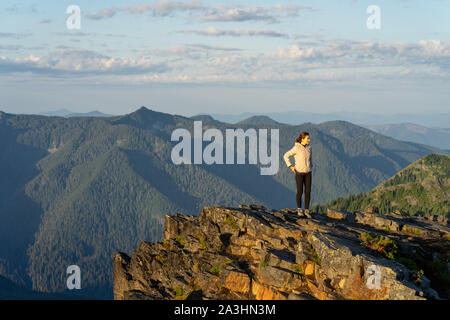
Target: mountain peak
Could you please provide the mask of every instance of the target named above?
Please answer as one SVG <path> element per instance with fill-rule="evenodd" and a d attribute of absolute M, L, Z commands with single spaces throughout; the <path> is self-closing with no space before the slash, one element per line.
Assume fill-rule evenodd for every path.
<path fill-rule="evenodd" d="M 135 111 L 136 112 L 144 112 L 153 111 L 144 106 L 141 106 L 140 108 Z"/>
<path fill-rule="evenodd" d="M 143 106 L 133 112 L 122 116 L 117 119 L 112 123 L 121 124 L 126 124 L 144 129 L 151 130 L 152 132 L 156 132 L 168 125 L 174 125 L 175 123 L 174 117 L 176 116 L 166 113 L 155 111 Z"/>
<path fill-rule="evenodd" d="M 153 116 L 158 115 L 163 116 L 169 116 L 171 117 L 172 115 L 167 113 L 156 111 L 148 108 L 144 106 L 142 106 L 136 110 L 128 115 L 132 115 L 147 116 Z"/>
<path fill-rule="evenodd" d="M 215 121 L 215 120 L 211 115 L 205 114 L 200 114 L 190 117 L 191 119 L 207 121 Z"/>
<path fill-rule="evenodd" d="M 159 113 L 157 112 L 152 110 L 144 106 L 141 106 L 141 107 L 130 113 L 124 115 L 121 117 L 139 116 L 146 116 L 150 115 L 154 113 Z"/>
<path fill-rule="evenodd" d="M 283 124 L 278 122 L 267 116 L 263 115 L 255 115 L 243 120 L 238 122 L 237 124 L 242 125 L 285 125 Z"/>

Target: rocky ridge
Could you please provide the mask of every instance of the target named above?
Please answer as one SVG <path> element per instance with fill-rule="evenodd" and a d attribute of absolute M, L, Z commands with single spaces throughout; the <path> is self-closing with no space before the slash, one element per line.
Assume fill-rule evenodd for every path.
<path fill-rule="evenodd" d="M 162 241 L 156 243 L 140 242 L 132 257 L 119 252 L 114 255 L 114 298 L 119 300 L 126 299 L 205 299 L 300 300 L 319 299 L 324 300 L 347 299 L 403 300 L 448 299 L 448 283 L 436 280 L 435 269 L 436 261 L 444 263 L 446 270 L 442 271 L 448 276 L 450 244 L 450 229 L 446 221 L 437 221 L 394 213 L 382 215 L 376 212 L 376 207 L 354 213 L 328 210 L 326 215 L 315 214 L 311 220 L 297 214 L 295 209 L 270 210 L 258 205 L 240 205 L 239 208 L 216 206 L 203 208 L 198 216 L 166 215 Z"/>

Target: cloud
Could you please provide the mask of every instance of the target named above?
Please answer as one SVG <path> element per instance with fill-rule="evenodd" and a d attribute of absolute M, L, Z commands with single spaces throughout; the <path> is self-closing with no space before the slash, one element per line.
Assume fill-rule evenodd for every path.
<path fill-rule="evenodd" d="M 218 5 L 214 7 L 209 7 L 207 11 L 199 19 L 205 21 L 228 22 L 259 21 L 264 21 L 270 23 L 278 23 L 282 18 L 291 17 L 297 17 L 301 11 L 317 11 L 317 9 L 310 7 L 294 5 L 284 6 L 285 5 L 266 6 L 259 6 L 245 7 L 238 5 L 225 5 Z"/>
<path fill-rule="evenodd" d="M 158 16 L 167 16 L 173 13 L 177 12 L 181 12 L 200 11 L 205 10 L 206 6 L 203 5 L 201 1 L 197 1 L 183 2 L 175 1 L 164 0 L 146 5 L 148 6 L 142 5 L 134 7 L 127 7 L 126 11 L 130 13 L 142 13 L 148 11 L 152 11 L 153 15 Z"/>
<path fill-rule="evenodd" d="M 39 13 L 38 7 L 37 3 L 33 3 L 28 5 L 24 5 L 23 3 L 15 3 L 10 6 L 4 9 L 5 12 L 9 14 L 24 14 L 31 13 L 35 14 Z"/>
<path fill-rule="evenodd" d="M 244 50 L 238 48 L 215 46 L 208 45 L 202 44 L 185 44 L 187 45 L 176 46 L 166 49 L 159 49 L 159 48 L 148 50 L 147 53 L 152 56 L 161 58 L 162 59 L 169 59 L 173 57 L 172 63 L 175 63 L 179 67 L 184 65 L 187 60 L 201 61 L 205 61 L 217 53 L 221 53 L 226 54 L 232 52 L 240 52 Z"/>
<path fill-rule="evenodd" d="M 87 18 L 93 20 L 99 20 L 111 18 L 117 15 L 118 13 L 141 14 L 149 12 L 154 16 L 165 17 L 181 12 L 186 12 L 191 14 L 197 12 L 199 21 L 241 22 L 244 21 L 264 21 L 270 23 L 275 23 L 280 22 L 280 19 L 287 17 L 297 17 L 301 11 L 317 11 L 318 9 L 306 6 L 290 5 L 258 6 L 245 7 L 237 4 L 215 5 L 214 6 L 204 5 L 202 1 L 193 1 L 187 2 L 163 0 L 132 6 L 112 7 L 102 9 L 96 13 L 90 14 L 86 14 Z"/>
<path fill-rule="evenodd" d="M 67 31 L 65 32 L 53 32 L 52 34 L 63 37 L 73 38 L 86 37 L 109 37 L 120 38 L 124 38 L 128 37 L 127 35 L 123 34 L 101 33 L 94 32 L 90 33 L 87 33 L 79 31 Z"/>
<path fill-rule="evenodd" d="M 201 10 L 205 10 L 207 7 L 203 5 L 198 1 L 183 2 L 175 1 L 164 0 L 160 0 L 160 1 L 148 3 L 149 4 L 141 4 L 133 6 L 113 7 L 109 8 L 105 8 L 101 10 L 94 14 L 87 14 L 86 17 L 92 20 L 100 20 L 114 17 L 117 14 L 121 12 L 131 14 L 142 14 L 147 12 L 151 12 L 155 16 L 160 16 L 164 17 L 176 12 L 183 12 Z"/>
<path fill-rule="evenodd" d="M 266 8 L 259 6 L 251 7 L 247 8 L 230 6 L 231 5 L 221 5 L 214 8 L 210 8 L 207 13 L 201 16 L 201 20 L 211 22 L 211 21 L 218 22 L 232 22 L 255 21 L 263 21 L 272 23 L 279 22 L 278 18 Z"/>
<path fill-rule="evenodd" d="M 87 33 L 79 31 L 76 31 L 72 32 L 58 32 L 52 33 L 59 36 L 72 37 L 85 37 L 94 35 L 91 33 Z"/>
<path fill-rule="evenodd" d="M 274 31 L 266 30 L 243 30 L 239 29 L 233 30 L 221 30 L 214 27 L 211 27 L 206 30 L 181 30 L 176 32 L 180 33 L 189 34 L 193 34 L 205 36 L 211 36 L 218 37 L 223 36 L 240 37 L 244 36 L 255 37 L 257 36 L 262 37 L 289 38 L 289 35 L 282 33 Z"/>
<path fill-rule="evenodd" d="M 114 17 L 117 14 L 118 10 L 119 9 L 113 8 L 105 8 L 94 14 L 86 14 L 86 18 L 93 20 L 100 20 Z"/>
<path fill-rule="evenodd" d="M 231 51 L 243 51 L 243 49 L 237 48 L 227 47 L 213 46 L 201 44 L 189 44 L 188 46 L 196 48 L 199 48 L 207 50 L 220 51 L 228 52 Z"/>
<path fill-rule="evenodd" d="M 283 48 L 278 48 L 278 51 L 276 55 L 277 57 L 282 58 L 296 59 L 303 58 L 317 58 L 322 56 L 320 52 L 319 54 L 314 47 L 306 47 L 302 48 L 296 45 L 292 45 L 291 47 Z"/>
<path fill-rule="evenodd" d="M 321 41 L 319 48 L 316 42 L 314 46 L 308 46 L 304 44 L 293 45 L 289 47 L 279 48 L 274 54 L 281 58 L 289 58 L 293 59 L 302 58 L 348 58 L 354 61 L 361 61 L 365 63 L 372 64 L 383 61 L 383 62 L 390 61 L 393 63 L 397 63 L 401 61 L 416 63 L 420 62 L 429 63 L 434 58 L 446 58 L 450 57 L 450 41 L 434 40 L 423 40 L 416 43 L 404 43 L 400 42 L 390 43 L 384 43 L 366 40 L 357 41 L 353 40 L 339 40 Z"/>
<path fill-rule="evenodd" d="M 341 83 L 379 79 L 389 80 L 398 79 L 408 80 L 437 79 L 444 81 L 450 81 L 450 41 L 432 40 L 425 40 L 414 43 L 384 43 L 373 41 L 360 41 L 338 39 L 318 42 L 311 45 L 300 43 L 277 48 L 269 52 L 259 52 L 243 50 L 239 48 L 214 46 L 205 44 L 187 44 L 168 48 L 140 51 L 140 55 L 134 58 L 114 57 L 87 50 L 82 50 L 64 47 L 53 54 L 44 56 L 32 55 L 25 58 L 12 58 L 0 57 L 0 73 L 30 73 L 36 75 L 51 77 L 65 76 L 71 79 L 88 76 L 95 76 L 100 81 L 126 83 L 165 82 L 171 83 L 186 82 L 199 84 L 218 83 L 255 83 L 287 81 L 316 83 L 333 81 L 337 84 Z"/>
<path fill-rule="evenodd" d="M 18 33 L 4 32 L 0 32 L 0 38 L 9 38 L 19 40 L 23 38 L 28 37 L 32 35 L 31 33 Z"/>
<path fill-rule="evenodd" d="M 38 56 L 30 55 L 25 58 L 14 58 L 12 59 L 0 56 L 0 73 L 7 73 L 28 72 L 41 75 L 62 76 L 109 75 L 107 74 L 118 75 L 123 75 L 167 72 L 169 69 L 166 63 L 162 62 L 156 62 L 151 59 L 147 58 L 132 59 L 128 58 L 115 58 L 100 54 L 92 51 L 75 49 L 70 48 L 57 51 L 57 52 L 47 56 Z"/>

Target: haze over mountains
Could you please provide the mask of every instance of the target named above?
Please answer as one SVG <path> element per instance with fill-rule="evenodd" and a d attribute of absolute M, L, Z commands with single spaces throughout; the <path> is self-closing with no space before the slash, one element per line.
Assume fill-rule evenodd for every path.
<path fill-rule="evenodd" d="M 249 112 L 238 114 L 210 114 L 215 119 L 224 122 L 231 123 L 235 123 L 246 119 L 253 116 L 266 116 L 280 123 L 292 124 L 296 124 L 308 122 L 317 123 L 328 121 L 343 120 L 359 125 L 366 125 L 370 126 L 397 123 L 412 123 L 433 128 L 448 128 L 450 123 L 450 113 L 434 114 L 429 114 L 425 113 L 421 114 L 395 114 L 391 115 L 375 114 L 363 112 L 350 112 L 346 111 L 326 113 L 319 113 L 300 111 L 290 111 L 288 112 L 254 113 Z"/>
<path fill-rule="evenodd" d="M 351 122 L 395 139 L 425 144 L 446 150 L 450 150 L 450 128 L 448 128 L 450 119 L 449 114 L 418 115 L 416 114 L 400 114 L 392 116 L 383 116 L 365 113 L 336 112 L 327 114 L 309 113 L 294 111 L 290 112 L 264 114 L 244 113 L 235 115 L 217 114 L 210 115 L 202 114 L 190 117 L 192 119 L 217 124 L 221 123 L 242 124 L 250 123 L 263 125 L 268 124 L 291 124 L 293 125 L 306 122 L 319 123 L 328 121 L 341 120 Z M 57 110 L 39 113 L 38 115 L 68 117 L 113 117 L 114 115 L 103 113 L 95 110 L 90 112 L 82 113 L 73 112 L 66 109 Z M 404 123 L 408 118 L 412 121 L 416 121 L 416 123 Z M 428 127 L 417 123 L 428 123 Z M 404 121 L 400 123 L 393 123 L 393 121 Z"/>
<path fill-rule="evenodd" d="M 430 128 L 412 123 L 401 123 L 397 124 L 373 125 L 363 126 L 369 129 L 384 135 L 392 137 L 399 140 L 410 141 L 438 147 L 439 148 L 450 150 L 450 130 L 450 122 L 446 128 Z"/>
<path fill-rule="evenodd" d="M 384 135 L 400 140 L 425 144 L 447 150 L 450 150 L 450 114 L 432 114 L 428 115 L 424 114 L 419 115 L 415 114 L 399 114 L 391 116 L 384 116 L 376 114 L 362 113 L 351 113 L 347 112 L 323 114 L 298 112 L 294 112 L 260 114 L 256 115 L 252 113 L 244 113 L 236 115 L 216 114 L 209 116 L 211 119 L 222 122 L 242 124 L 249 122 L 265 124 L 275 123 L 294 124 L 309 122 L 316 123 L 339 120 L 347 121 L 364 127 Z M 202 116 L 195 116 L 199 119 Z"/>
<path fill-rule="evenodd" d="M 80 113 L 69 111 L 71 110 L 64 109 L 60 109 L 58 110 L 39 113 L 39 115 L 50 116 L 57 116 L 69 118 L 70 117 L 110 117 L 114 115 L 106 114 L 96 110 L 84 113 Z"/>
<path fill-rule="evenodd" d="M 83 280 L 83 293 L 100 298 L 112 298 L 112 254 L 117 251 L 131 252 L 139 241 L 157 241 L 161 237 L 163 218 L 166 213 L 197 214 L 200 209 L 209 205 L 237 206 L 242 203 L 257 203 L 272 208 L 295 207 L 295 183 L 293 175 L 282 161 L 283 153 L 291 148 L 299 132 L 305 130 L 310 132 L 315 166 L 313 174 L 312 203 L 316 204 L 352 194 L 368 191 L 414 161 L 430 153 L 445 153 L 437 148 L 415 143 L 399 141 L 344 121 L 332 121 L 319 124 L 307 123 L 295 125 L 284 125 L 259 117 L 234 125 L 219 122 L 203 116 L 204 127 L 215 128 L 223 131 L 228 128 L 279 128 L 280 168 L 275 176 L 261 176 L 257 165 L 173 165 L 170 152 L 175 143 L 171 141 L 171 134 L 175 128 L 186 128 L 192 132 L 194 119 L 153 111 L 143 107 L 131 114 L 111 117 L 53 117 L 34 115 L 14 115 L 0 112 L 0 188 L 0 275 L 34 290 L 53 292 L 65 292 L 66 268 L 73 263 L 81 267 Z"/>

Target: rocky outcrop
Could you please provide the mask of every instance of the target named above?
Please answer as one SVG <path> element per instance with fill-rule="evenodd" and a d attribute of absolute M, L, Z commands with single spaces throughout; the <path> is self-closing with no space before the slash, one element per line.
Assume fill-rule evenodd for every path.
<path fill-rule="evenodd" d="M 155 243 L 141 242 L 131 258 L 122 252 L 114 255 L 114 299 L 230 299 L 293 300 L 324 299 L 404 299 L 413 300 L 447 298 L 448 287 L 435 279 L 433 261 L 447 261 L 450 247 L 449 228 L 434 221 L 397 215 L 380 215 L 373 211 L 352 213 L 329 210 L 326 215 L 315 215 L 310 219 L 300 216 L 293 209 L 271 210 L 255 205 L 242 205 L 238 208 L 217 206 L 203 208 L 198 216 L 166 215 L 165 227 L 162 241 Z"/>

